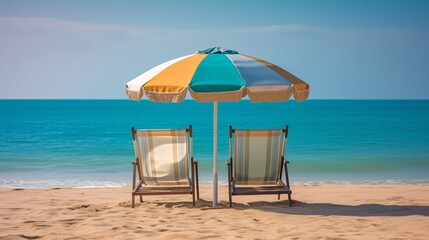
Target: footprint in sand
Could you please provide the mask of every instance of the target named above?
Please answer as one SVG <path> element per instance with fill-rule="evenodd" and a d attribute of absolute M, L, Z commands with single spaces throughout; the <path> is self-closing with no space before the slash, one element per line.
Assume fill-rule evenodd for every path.
<path fill-rule="evenodd" d="M 38 239 L 42 238 L 39 236 L 35 236 L 21 235 L 8 235 L 6 236 L 0 236 L 0 240 L 7 239 L 13 240 L 30 239 Z"/>
<path fill-rule="evenodd" d="M 67 208 L 70 210 L 79 210 L 84 209 L 91 212 L 99 212 L 103 210 L 110 209 L 109 207 L 105 206 L 98 205 L 82 204 L 83 205 L 78 205 Z"/>
<path fill-rule="evenodd" d="M 131 206 L 130 202 L 122 202 L 118 204 L 119 206 L 124 207 L 131 207 Z"/>

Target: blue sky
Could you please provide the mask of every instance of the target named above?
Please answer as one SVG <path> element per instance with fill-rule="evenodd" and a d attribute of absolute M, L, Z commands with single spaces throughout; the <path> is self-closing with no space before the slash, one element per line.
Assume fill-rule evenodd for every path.
<path fill-rule="evenodd" d="M 173 58 L 192 53 L 199 49 L 215 46 L 225 47 L 275 63 L 311 84 L 311 99 L 429 99 L 429 1 L 262 1 L 164 1 L 42 1 L 0 0 L 0 98 L 12 98 L 49 99 L 53 98 L 80 99 L 126 99 L 124 88 L 125 83 L 154 66 Z"/>

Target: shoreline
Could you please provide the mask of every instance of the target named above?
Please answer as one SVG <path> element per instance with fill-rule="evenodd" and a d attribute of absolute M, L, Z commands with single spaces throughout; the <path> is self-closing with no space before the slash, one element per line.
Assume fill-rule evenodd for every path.
<path fill-rule="evenodd" d="M 304 182 L 299 182 L 291 183 L 292 186 L 296 185 L 299 186 L 312 186 L 335 185 L 340 185 L 349 186 L 347 185 L 355 186 L 353 185 L 360 186 L 425 186 L 429 187 L 429 180 L 411 180 L 407 181 L 397 181 L 393 182 L 389 181 L 376 181 L 372 182 L 366 181 L 359 182 L 337 181 L 339 182 L 330 181 L 322 182 L 324 181 Z M 17 186 L 19 185 L 11 186 L 4 186 L 0 185 L 0 189 L 17 189 L 21 190 L 30 189 L 41 189 L 39 190 L 48 189 L 81 189 L 114 188 L 131 188 L 132 184 L 123 184 L 119 183 L 114 185 L 99 185 L 77 186 L 56 186 L 58 185 L 50 186 Z M 200 183 L 199 186 L 209 187 L 213 186 L 213 183 Z M 218 187 L 226 187 L 229 186 L 225 183 L 218 183 Z"/>
<path fill-rule="evenodd" d="M 130 208 L 131 192 L 130 187 L 66 188 L 27 188 L 16 190 L 9 188 L 0 188 L 0 239 L 27 239 L 32 238 L 55 239 L 75 238 L 96 239 L 134 239 L 138 238 L 161 239 L 236 239 L 240 238 L 251 239 L 280 239 L 289 238 L 312 239 L 316 238 L 363 239 L 377 238 L 382 239 L 398 238 L 407 239 L 428 239 L 429 231 L 429 186 L 413 185 L 380 185 L 334 184 L 312 185 L 292 184 L 293 207 L 287 207 L 287 197 L 283 195 L 280 201 L 273 195 L 233 196 L 233 208 L 228 207 L 227 186 L 219 186 L 219 207 L 215 209 L 211 207 L 212 189 L 210 185 L 200 185 L 201 198 L 194 209 L 190 195 L 147 196 L 144 203 L 138 203 L 134 209 Z"/>
<path fill-rule="evenodd" d="M 63 179 L 59 180 L 55 179 L 47 180 L 13 179 L 0 179 L 0 188 L 10 188 L 8 189 L 17 188 L 29 189 L 70 188 L 100 188 L 123 187 L 131 187 L 131 181 L 119 180 L 113 180 L 109 181 L 93 179 L 86 179 L 82 180 L 78 179 Z M 429 186 L 429 179 L 402 179 L 384 179 L 380 180 L 374 179 L 370 180 L 366 179 L 352 179 L 344 180 L 346 179 L 334 180 L 321 180 L 299 179 L 291 181 L 291 185 L 389 185 L 404 185 Z M 213 184 L 210 178 L 205 177 L 202 180 L 200 175 L 200 186 L 212 186 Z M 228 186 L 227 182 L 222 179 L 218 181 L 218 186 Z"/>

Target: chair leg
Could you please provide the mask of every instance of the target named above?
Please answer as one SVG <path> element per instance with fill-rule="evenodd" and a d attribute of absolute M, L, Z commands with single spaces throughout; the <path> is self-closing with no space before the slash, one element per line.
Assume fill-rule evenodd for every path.
<path fill-rule="evenodd" d="M 192 192 L 193 198 L 193 207 L 195 207 L 195 191 Z"/>
<path fill-rule="evenodd" d="M 291 190 L 289 180 L 289 178 L 287 164 L 290 162 L 286 161 L 285 160 L 284 167 L 286 181 L 286 185 L 288 189 L 288 200 L 289 206 L 292 206 L 291 197 Z"/>
<path fill-rule="evenodd" d="M 192 193 L 193 207 L 195 207 L 195 194 L 196 196 L 195 191 L 195 184 L 193 180 L 191 182 Z"/>
<path fill-rule="evenodd" d="M 280 200 L 280 195 L 282 194 L 278 194 L 278 200 Z"/>
<path fill-rule="evenodd" d="M 141 194 L 140 197 L 140 203 L 143 203 L 143 198 Z"/>
<path fill-rule="evenodd" d="M 195 162 L 195 168 L 196 180 L 196 184 L 197 200 L 199 200 L 200 199 L 199 194 L 199 183 L 198 168 L 198 162 Z"/>
<path fill-rule="evenodd" d="M 131 200 L 132 204 L 132 208 L 136 207 L 135 206 L 135 197 L 133 193 L 132 196 L 132 202 Z"/>
<path fill-rule="evenodd" d="M 231 186 L 232 188 L 231 184 L 232 180 L 231 171 L 232 165 L 229 161 L 229 163 L 227 163 L 228 169 L 228 186 L 229 202 L 229 207 L 232 208 L 232 195 Z"/>
<path fill-rule="evenodd" d="M 232 196 L 230 188 L 229 191 L 229 207 L 232 208 Z"/>
<path fill-rule="evenodd" d="M 135 198 L 134 194 L 136 183 L 136 167 L 138 160 L 137 162 L 137 158 L 136 157 L 136 162 L 133 163 L 133 174 L 132 189 L 132 208 L 136 207 L 135 206 Z"/>

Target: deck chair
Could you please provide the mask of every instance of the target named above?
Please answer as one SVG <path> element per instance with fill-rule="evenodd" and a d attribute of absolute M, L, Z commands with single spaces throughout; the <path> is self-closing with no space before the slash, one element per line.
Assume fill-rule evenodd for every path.
<path fill-rule="evenodd" d="M 286 146 L 288 131 L 288 125 L 285 129 L 269 130 L 243 130 L 233 129 L 231 125 L 229 128 L 230 138 L 230 160 L 227 162 L 228 172 L 229 205 L 232 207 L 232 195 L 239 195 L 270 194 L 277 194 L 280 201 L 280 194 L 287 194 L 289 206 L 291 206 L 291 193 L 287 165 L 289 162 L 284 160 L 284 154 Z M 286 184 L 282 179 L 283 167 L 284 169 Z"/>
<path fill-rule="evenodd" d="M 198 165 L 193 156 L 192 133 L 192 125 L 188 129 L 172 130 L 137 130 L 132 127 L 132 134 L 135 156 L 135 160 L 133 164 L 132 204 L 133 209 L 135 205 L 135 197 L 140 195 L 140 202 L 143 202 L 143 195 L 150 195 L 187 194 L 192 194 L 193 207 L 195 204 L 195 189 L 197 200 L 199 198 Z"/>

